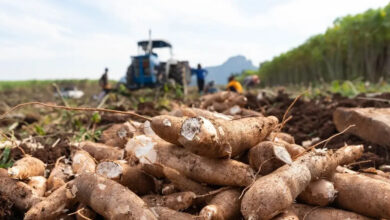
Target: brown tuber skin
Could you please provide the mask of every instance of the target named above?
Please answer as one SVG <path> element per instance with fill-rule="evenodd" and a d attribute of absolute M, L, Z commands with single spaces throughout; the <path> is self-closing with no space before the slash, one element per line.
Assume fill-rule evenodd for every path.
<path fill-rule="evenodd" d="M 183 212 L 179 212 L 165 207 L 152 207 L 151 209 L 153 213 L 157 216 L 159 220 L 192 220 L 197 219 L 197 217 Z"/>
<path fill-rule="evenodd" d="M 382 180 L 390 183 L 390 173 L 383 172 L 382 170 L 378 170 L 372 167 L 368 168 L 359 171 L 363 172 L 362 173 L 362 175 L 365 175 L 373 178 Z"/>
<path fill-rule="evenodd" d="M 175 185 L 172 183 L 167 183 L 169 184 L 164 184 L 161 189 L 161 194 L 163 195 L 167 195 L 177 192 Z"/>
<path fill-rule="evenodd" d="M 236 105 L 232 107 L 231 107 L 226 110 L 222 112 L 223 114 L 231 116 L 236 116 L 233 118 L 250 117 L 263 117 L 265 116 L 261 113 L 253 110 L 243 108 L 237 105 Z"/>
<path fill-rule="evenodd" d="M 356 160 L 362 155 L 364 149 L 362 145 L 356 146 L 348 146 L 341 148 L 334 153 L 321 150 L 315 150 L 300 157 L 290 165 L 285 165 L 268 175 L 259 178 L 255 182 L 248 190 L 243 197 L 241 205 L 241 211 L 245 219 L 270 219 L 274 217 L 290 206 L 298 195 L 309 185 L 311 181 L 315 180 L 321 177 L 328 176 L 334 171 L 339 164 L 346 164 Z"/>
<path fill-rule="evenodd" d="M 152 129 L 163 139 L 174 144 L 183 146 L 187 149 L 196 154 L 208 157 L 216 158 L 229 157 L 233 157 L 254 146 L 266 138 L 278 123 L 278 119 L 272 116 L 268 117 L 253 117 L 245 118 L 229 121 L 218 119 L 213 120 L 202 117 L 185 118 L 181 118 L 169 116 L 157 116 L 152 119 Z"/>
<path fill-rule="evenodd" d="M 258 117 L 263 117 L 265 116 L 261 113 L 257 111 L 251 110 L 252 109 L 241 108 L 242 110 L 241 115 L 244 117 L 255 117 L 253 116 Z"/>
<path fill-rule="evenodd" d="M 299 219 L 312 220 L 332 220 L 330 219 L 339 220 L 369 220 L 372 219 L 352 212 L 346 211 L 340 209 L 330 208 L 323 208 L 311 206 L 300 204 L 293 204 L 290 210 L 291 210 L 298 215 Z"/>
<path fill-rule="evenodd" d="M 176 145 L 181 145 L 179 141 L 178 140 L 180 137 L 180 130 L 182 125 L 186 118 L 187 117 L 178 117 L 166 115 L 161 115 L 163 116 L 157 116 L 152 118 L 151 125 L 152 128 L 155 133 L 161 138 L 170 143 L 172 143 Z"/>
<path fill-rule="evenodd" d="M 307 204 L 318 206 L 325 206 L 333 202 L 333 201 L 336 197 L 337 191 L 336 191 L 332 182 L 322 179 L 315 181 L 310 183 L 310 184 L 298 197 L 299 200 Z"/>
<path fill-rule="evenodd" d="M 219 193 L 210 201 L 208 205 L 201 210 L 199 215 L 206 220 L 227 220 L 231 219 L 232 220 L 240 218 L 240 199 L 239 199 L 241 192 L 237 189 L 229 189 Z"/>
<path fill-rule="evenodd" d="M 152 177 L 144 173 L 140 168 L 136 167 L 130 166 L 124 161 L 106 161 L 98 164 L 96 169 L 96 173 L 110 179 L 114 180 L 127 187 L 132 191 L 139 195 L 143 195 L 154 192 L 156 188 L 154 180 Z"/>
<path fill-rule="evenodd" d="M 377 174 L 369 173 L 361 173 L 362 175 L 372 178 L 383 181 L 389 183 L 390 183 L 390 178 L 385 177 Z"/>
<path fill-rule="evenodd" d="M 299 145 L 295 144 L 295 142 L 294 138 L 290 135 L 282 132 L 277 132 L 279 133 L 271 133 L 267 139 L 275 143 L 277 143 L 283 145 L 290 154 L 292 158 L 294 158 L 298 156 L 303 154 L 305 152 L 305 148 Z"/>
<path fill-rule="evenodd" d="M 290 144 L 295 144 L 295 140 L 293 136 L 289 134 L 282 132 L 271 132 L 271 133 L 267 138 L 267 140 L 277 142 L 282 141 L 286 142 Z"/>
<path fill-rule="evenodd" d="M 141 124 L 140 128 L 140 132 L 138 132 L 134 135 L 141 135 L 143 134 L 152 138 L 156 139 L 160 139 L 162 140 L 153 130 L 151 126 L 151 122 L 150 121 L 146 121 L 142 124 Z"/>
<path fill-rule="evenodd" d="M 135 153 L 141 163 L 148 164 L 160 164 L 175 169 L 182 174 L 198 182 L 216 185 L 229 186 L 246 186 L 252 183 L 254 174 L 254 172 L 249 165 L 230 159 L 216 159 L 204 157 L 189 152 L 185 149 L 178 147 L 163 141 L 153 140 L 152 138 L 141 135 L 130 140 L 127 145 L 126 151 Z"/>
<path fill-rule="evenodd" d="M 249 159 L 249 163 L 253 169 L 257 171 L 262 175 L 266 175 L 272 172 L 286 163 L 282 160 L 280 158 L 276 153 L 275 148 L 279 147 L 280 148 L 285 148 L 280 144 L 268 141 L 264 141 L 255 146 L 256 147 L 251 148 L 248 155 Z M 284 158 L 289 157 L 290 161 L 292 162 L 290 156 L 288 152 L 285 152 L 285 154 Z"/>
<path fill-rule="evenodd" d="M 157 219 L 149 209 L 143 200 L 124 186 L 114 181 L 92 173 L 84 173 L 75 178 L 72 190 L 75 194 L 78 201 L 87 205 L 99 214 L 106 218 L 115 220 L 126 219 L 134 220 L 143 219 L 147 220 L 152 219 Z"/>
<path fill-rule="evenodd" d="M 224 114 L 219 113 L 197 108 L 181 107 L 177 109 L 176 109 L 170 113 L 170 115 L 178 117 L 184 117 L 182 116 L 189 117 L 194 117 L 201 116 L 205 118 L 212 119 L 219 119 L 232 120 L 232 117 Z"/>
<path fill-rule="evenodd" d="M 33 177 L 30 177 L 28 184 L 32 189 L 34 194 L 41 197 L 44 196 L 45 193 L 47 188 L 47 180 L 45 177 L 41 176 L 37 176 Z"/>
<path fill-rule="evenodd" d="M 56 219 L 68 209 L 76 203 L 75 199 L 71 192 L 71 188 L 74 181 L 71 181 L 56 190 L 42 201 L 34 205 L 25 215 L 24 220 L 38 220 L 43 219 L 47 220 Z"/>
<path fill-rule="evenodd" d="M 336 172 L 341 173 L 358 174 L 369 177 L 375 179 L 380 180 L 385 182 L 390 183 L 390 179 L 385 177 L 381 175 L 370 173 L 364 173 L 366 172 L 361 173 L 351 170 L 345 167 L 338 166 L 336 170 Z"/>
<path fill-rule="evenodd" d="M 278 215 L 274 218 L 271 220 L 300 220 L 300 218 L 292 211 L 290 210 L 292 209 L 289 209 L 282 212 L 282 213 Z"/>
<path fill-rule="evenodd" d="M 128 122 L 121 124 L 115 124 L 110 127 L 102 132 L 102 134 L 100 138 L 100 141 L 107 145 L 115 147 L 124 148 L 129 138 L 132 138 L 137 130 L 137 128 Z"/>
<path fill-rule="evenodd" d="M 227 91 L 223 91 L 217 93 L 205 95 L 201 97 L 201 100 L 202 102 L 200 106 L 201 109 L 205 109 L 210 106 L 214 104 L 212 103 L 219 102 L 223 102 L 229 98 L 230 97 L 234 97 L 238 95 L 238 94 L 231 92 Z"/>
<path fill-rule="evenodd" d="M 231 107 L 232 107 L 232 104 L 228 102 L 214 102 L 208 109 L 219 112 L 224 112 Z"/>
<path fill-rule="evenodd" d="M 47 180 L 47 190 L 52 191 L 56 190 L 57 189 L 63 185 L 68 181 L 69 175 L 73 174 L 72 168 L 64 163 L 60 162 L 58 162 L 52 170 Z"/>
<path fill-rule="evenodd" d="M 196 195 L 192 192 L 177 192 L 179 193 L 175 193 L 168 195 L 163 196 L 157 195 L 147 195 L 142 197 L 143 201 L 150 207 L 161 206 L 169 208 L 177 211 L 184 210 L 188 208 L 192 205 Z"/>
<path fill-rule="evenodd" d="M 135 166 L 139 166 L 142 171 L 149 175 L 160 179 L 164 177 L 164 176 L 161 164 L 152 164 L 148 162 L 142 161 L 141 163 L 133 165 Z M 137 160 L 138 162 L 138 159 Z"/>
<path fill-rule="evenodd" d="M 12 167 L 8 169 L 8 173 L 12 178 L 21 179 L 26 179 L 33 176 L 43 176 L 45 171 L 45 164 L 40 160 L 34 157 L 27 155 L 26 156 L 21 159 L 20 159 L 14 163 Z"/>
<path fill-rule="evenodd" d="M 23 182 L 18 181 L 14 179 L 13 179 L 7 175 L 5 169 L 1 169 L 0 184 L 0 194 L 7 196 L 15 205 L 19 210 L 23 210 L 23 211 L 27 210 L 32 206 L 37 203 L 41 201 L 41 197 L 40 197 L 33 193 L 33 191 L 30 186 L 29 186 Z"/>
<path fill-rule="evenodd" d="M 247 103 L 247 99 L 245 96 L 237 94 L 236 92 L 235 94 L 229 93 L 231 94 L 230 97 L 229 97 L 221 102 L 213 102 L 211 106 L 208 107 L 208 109 L 211 109 L 218 112 L 223 112 L 234 106 L 242 107 L 246 105 Z"/>
<path fill-rule="evenodd" d="M 292 144 L 279 142 L 280 143 L 283 145 L 290 154 L 292 158 L 296 158 L 298 156 L 303 154 L 306 150 L 301 146 L 296 144 Z"/>
<path fill-rule="evenodd" d="M 222 112 L 222 114 L 224 114 L 232 116 L 237 116 L 242 114 L 243 112 L 243 108 L 239 107 L 241 106 L 236 105 L 234 106 L 229 108 Z M 260 112 L 259 115 L 254 114 L 254 115 L 251 116 L 263 116 Z"/>
<path fill-rule="evenodd" d="M 336 200 L 337 204 L 341 207 L 370 217 L 390 219 L 390 184 L 384 181 L 371 178 L 360 174 L 340 173 L 335 173 L 331 179 L 338 193 Z"/>
<path fill-rule="evenodd" d="M 120 149 L 121 148 L 114 147 L 99 143 L 96 143 L 88 141 L 84 141 L 80 143 L 79 144 L 79 148 L 86 151 L 87 152 L 94 158 L 98 161 L 107 160 L 120 160 L 124 158 L 124 150 Z"/>
<path fill-rule="evenodd" d="M 7 169 L 1 168 L 0 169 L 0 177 L 9 177 Z"/>
<path fill-rule="evenodd" d="M 182 174 L 177 171 L 177 170 L 167 167 L 163 167 L 163 172 L 166 178 L 172 182 L 170 183 L 173 183 L 175 187 L 182 191 L 191 191 L 197 194 L 198 195 L 202 195 L 207 193 L 211 191 L 212 189 L 206 186 L 201 185 L 201 184 L 189 179 Z"/>
<path fill-rule="evenodd" d="M 83 150 L 78 150 L 72 153 L 72 168 L 74 173 L 76 174 L 80 174 L 86 172 L 94 173 L 96 168 L 96 166 L 94 158 L 87 152 Z"/>

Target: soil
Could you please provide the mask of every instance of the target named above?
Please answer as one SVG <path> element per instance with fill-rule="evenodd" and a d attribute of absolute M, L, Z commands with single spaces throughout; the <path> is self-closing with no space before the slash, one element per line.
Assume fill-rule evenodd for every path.
<path fill-rule="evenodd" d="M 376 107 L 381 108 L 386 107 L 390 107 L 390 102 L 377 101 L 364 99 L 366 95 L 362 94 L 354 98 L 347 98 L 337 94 L 327 97 L 319 97 L 315 99 L 307 100 L 299 99 L 294 105 L 287 116 L 292 116 L 292 119 L 283 127 L 282 131 L 290 134 L 294 136 L 296 143 L 300 144 L 304 141 L 317 137 L 322 141 L 338 133 L 332 118 L 333 111 L 338 107 Z M 390 153 L 388 147 L 377 145 L 361 139 L 354 135 L 346 133 L 333 137 L 325 147 L 332 149 L 336 149 L 348 144 L 364 144 L 366 152 L 360 160 L 366 162 L 359 164 L 359 168 L 374 166 L 377 167 L 385 163 L 390 163 Z M 264 96 L 259 102 L 255 94 L 247 94 L 248 102 L 247 108 L 259 111 L 266 115 L 274 115 L 281 121 L 286 110 L 294 100 L 281 89 L 275 97 Z M 386 99 L 390 100 L 390 93 L 384 93 L 373 97 L 376 98 Z M 311 143 L 315 144 L 316 142 Z"/>
<path fill-rule="evenodd" d="M 34 150 L 30 149 L 27 144 L 24 144 L 20 145 L 21 149 L 19 148 L 13 148 L 11 151 L 12 159 L 17 160 L 23 157 L 24 153 L 28 154 L 41 160 L 48 165 L 47 166 L 46 168 L 50 170 L 55 165 L 56 161 L 59 157 L 64 156 L 68 158 L 70 154 L 69 143 L 68 139 L 61 139 L 53 148 L 53 144 L 45 144 L 45 142 L 41 140 L 39 140 L 43 138 L 37 138 L 37 142 L 38 141 L 43 144 L 43 148 Z M 22 149 L 24 152 L 23 154 Z"/>

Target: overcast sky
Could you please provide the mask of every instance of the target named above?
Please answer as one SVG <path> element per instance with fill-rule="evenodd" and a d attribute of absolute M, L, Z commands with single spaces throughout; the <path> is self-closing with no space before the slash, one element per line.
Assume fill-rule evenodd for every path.
<path fill-rule="evenodd" d="M 173 45 L 175 58 L 189 61 L 193 66 L 199 62 L 206 66 L 222 64 L 229 56 L 241 54 L 252 60 L 256 65 L 300 44 L 313 35 L 324 32 L 337 17 L 363 12 L 368 9 L 382 7 L 389 2 L 384 0 L 217 0 L 91 0 L 0 0 L 0 80 L 71 78 L 99 78 L 105 66 L 110 68 L 110 77 L 117 80 L 124 74 L 130 62 L 130 55 L 137 55 L 136 41 L 148 38 L 148 30 L 152 28 L 152 37 L 169 40 Z"/>

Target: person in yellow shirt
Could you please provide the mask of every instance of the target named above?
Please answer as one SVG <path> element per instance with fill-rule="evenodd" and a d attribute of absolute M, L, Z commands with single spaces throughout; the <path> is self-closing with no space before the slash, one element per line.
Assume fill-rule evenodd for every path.
<path fill-rule="evenodd" d="M 235 79 L 235 76 L 231 76 L 228 78 L 228 82 L 227 89 L 229 91 L 234 91 L 232 92 L 242 93 L 243 91 L 243 89 L 241 83 Z"/>

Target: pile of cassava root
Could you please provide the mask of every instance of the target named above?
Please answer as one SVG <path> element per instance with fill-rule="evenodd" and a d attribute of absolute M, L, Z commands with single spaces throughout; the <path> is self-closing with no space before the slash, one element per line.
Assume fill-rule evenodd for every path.
<path fill-rule="evenodd" d="M 103 132 L 99 143 L 85 141 L 78 143 L 72 143 L 69 147 L 72 153 L 69 158 L 60 157 L 51 171 L 45 174 L 45 164 L 38 159 L 28 155 L 17 161 L 8 170 L 0 169 L 0 194 L 7 196 L 24 215 L 24 219 L 137 219 L 143 220 L 156 219 L 172 220 L 201 219 L 209 220 L 232 219 L 304 219 L 308 220 L 337 219 L 390 219 L 390 183 L 389 174 L 372 168 L 370 173 L 361 173 L 348 169 L 346 165 L 353 163 L 363 155 L 363 145 L 346 146 L 334 151 L 325 149 L 307 148 L 297 145 L 291 135 L 280 132 L 281 124 L 276 117 L 270 116 L 265 117 L 256 112 L 243 110 L 243 97 L 233 93 L 223 92 L 204 97 L 200 108 L 179 107 L 167 115 L 156 116 L 147 121 L 128 121 L 122 124 L 115 124 Z M 211 106 L 219 112 L 205 110 Z M 231 112 L 233 106 L 237 111 Z M 230 100 L 228 104 L 222 100 Z"/>

